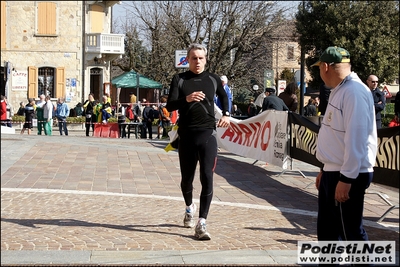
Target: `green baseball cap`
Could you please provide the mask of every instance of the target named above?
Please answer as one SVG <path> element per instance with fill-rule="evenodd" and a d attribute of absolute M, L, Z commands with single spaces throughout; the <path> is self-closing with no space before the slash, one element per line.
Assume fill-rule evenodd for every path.
<path fill-rule="evenodd" d="M 350 61 L 350 55 L 348 51 L 342 48 L 334 46 L 330 46 L 332 47 L 329 47 L 324 51 L 320 57 L 319 61 L 318 61 L 312 65 L 310 67 L 319 66 L 321 62 L 332 63 L 349 63 Z"/>

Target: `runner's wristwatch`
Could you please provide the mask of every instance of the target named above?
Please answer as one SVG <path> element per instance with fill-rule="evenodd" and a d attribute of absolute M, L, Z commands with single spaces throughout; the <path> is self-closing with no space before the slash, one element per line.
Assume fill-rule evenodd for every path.
<path fill-rule="evenodd" d="M 223 116 L 229 116 L 230 118 L 230 114 L 227 110 L 226 113 L 225 111 Z"/>

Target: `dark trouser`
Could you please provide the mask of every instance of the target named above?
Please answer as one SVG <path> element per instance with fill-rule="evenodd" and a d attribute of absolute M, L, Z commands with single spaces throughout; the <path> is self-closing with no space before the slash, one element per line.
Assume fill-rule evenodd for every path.
<path fill-rule="evenodd" d="M 46 121 L 43 117 L 39 117 L 38 115 L 37 120 L 37 125 L 38 131 L 38 135 L 41 135 L 43 130 L 44 134 L 46 134 L 45 130 L 45 126 L 44 128 Z"/>
<path fill-rule="evenodd" d="M 2 121 L 1 125 L 4 126 L 12 128 L 11 120 L 10 119 L 6 119 L 8 120 Z"/>
<path fill-rule="evenodd" d="M 382 127 L 381 119 L 377 119 L 376 122 L 377 129 L 381 129 Z"/>
<path fill-rule="evenodd" d="M 373 177 L 373 173 L 360 173 L 358 177 L 353 181 L 349 194 L 349 200 L 343 203 L 336 203 L 334 197 L 337 184 L 339 180 L 340 172 L 326 172 L 324 171 L 322 175 L 319 188 L 318 199 L 319 206 L 318 211 L 317 230 L 318 240 L 325 241 L 347 240 L 356 241 L 368 241 L 368 236 L 363 226 L 363 215 L 365 190 L 369 187 Z"/>
<path fill-rule="evenodd" d="M 124 124 L 125 122 L 125 120 L 120 120 L 122 121 L 118 121 L 119 127 L 120 137 L 122 138 L 126 138 L 126 124 Z"/>
<path fill-rule="evenodd" d="M 63 130 L 66 136 L 67 134 L 68 136 L 68 132 L 66 118 L 57 118 L 58 122 L 58 124 L 60 135 L 63 135 Z"/>
<path fill-rule="evenodd" d="M 168 128 L 171 124 L 170 123 L 170 121 L 162 121 L 162 127 L 163 131 L 162 133 L 162 137 L 168 137 L 168 133 L 167 126 Z"/>
<path fill-rule="evenodd" d="M 208 214 L 212 199 L 213 193 L 213 173 L 216 165 L 217 157 L 217 143 L 214 129 L 185 129 L 179 128 L 178 131 L 180 138 L 178 150 L 181 173 L 181 188 L 185 203 L 188 206 L 192 204 L 193 194 L 193 182 L 198 161 L 200 168 L 200 180 L 202 187 L 200 198 L 200 202 L 199 217 L 206 219 Z"/>
<path fill-rule="evenodd" d="M 102 121 L 108 121 L 108 120 L 111 116 L 106 110 L 102 110 Z"/>
<path fill-rule="evenodd" d="M 92 128 L 92 132 L 94 132 L 94 122 L 96 122 L 96 117 L 93 115 L 92 114 L 89 118 L 86 116 L 85 124 L 86 132 L 86 136 L 89 136 L 90 128 L 90 127 Z"/>
<path fill-rule="evenodd" d="M 146 121 L 143 126 L 144 137 L 143 137 L 143 134 L 142 137 L 144 138 L 147 138 L 146 137 L 146 128 L 148 133 L 149 133 L 149 139 L 152 139 L 152 121 Z"/>

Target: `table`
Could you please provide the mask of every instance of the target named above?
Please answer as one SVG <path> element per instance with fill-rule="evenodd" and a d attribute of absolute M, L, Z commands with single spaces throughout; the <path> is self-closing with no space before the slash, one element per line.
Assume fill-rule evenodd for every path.
<path fill-rule="evenodd" d="M 128 126 L 127 131 L 127 137 L 130 138 L 130 134 L 133 133 L 134 133 L 137 140 L 139 137 L 138 135 L 140 134 L 139 127 L 143 125 L 143 123 L 139 122 L 127 122 L 125 123 L 121 123 L 121 125 Z"/>

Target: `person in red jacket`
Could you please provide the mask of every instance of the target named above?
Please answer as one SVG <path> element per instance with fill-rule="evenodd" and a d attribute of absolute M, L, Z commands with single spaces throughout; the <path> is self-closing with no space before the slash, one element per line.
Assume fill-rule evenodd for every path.
<path fill-rule="evenodd" d="M 5 99 L 5 98 L 2 94 L 1 97 L 1 112 L 0 110 L 1 118 L 1 125 L 6 126 L 7 118 L 7 107 L 6 107 L 7 105 Z"/>
<path fill-rule="evenodd" d="M 172 125 L 175 125 L 178 119 L 178 112 L 179 111 L 175 110 L 171 112 L 171 117 L 170 121 Z"/>

